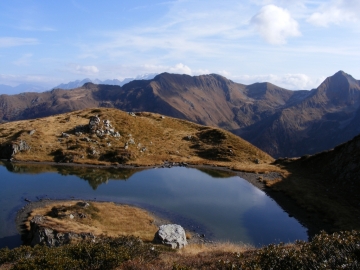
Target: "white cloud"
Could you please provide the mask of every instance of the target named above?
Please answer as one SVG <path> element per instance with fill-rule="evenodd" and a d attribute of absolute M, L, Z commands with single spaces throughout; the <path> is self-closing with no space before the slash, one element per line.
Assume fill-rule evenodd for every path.
<path fill-rule="evenodd" d="M 290 13 L 287 10 L 274 5 L 267 5 L 262 7 L 260 11 L 254 16 L 252 18 L 250 22 L 255 28 L 259 33 L 263 39 L 269 43 L 276 45 L 285 44 L 288 37 L 294 37 L 302 35 L 299 30 L 297 21 L 292 18 Z"/>
<path fill-rule="evenodd" d="M 283 88 L 293 90 L 309 90 L 318 87 L 325 79 L 325 77 L 320 77 L 314 78 L 304 74 L 296 73 L 298 74 L 293 74 L 275 75 L 271 74 L 265 75 L 246 75 L 234 76 L 232 79 L 237 82 L 244 84 L 250 84 L 258 82 L 269 82 Z"/>
<path fill-rule="evenodd" d="M 76 65 L 73 70 L 75 72 L 73 73 L 88 75 L 94 75 L 98 73 L 99 73 L 99 69 L 95 66 L 94 65 L 88 66 L 84 66 Z"/>
<path fill-rule="evenodd" d="M 219 73 L 217 74 L 219 74 L 227 78 L 228 78 L 232 77 L 231 73 L 225 70 L 221 70 L 217 72 Z"/>
<path fill-rule="evenodd" d="M 206 69 L 197 69 L 193 70 L 188 66 L 182 63 L 179 63 L 173 66 L 161 65 L 152 64 L 136 65 L 121 65 L 101 66 L 101 74 L 98 75 L 102 79 L 116 78 L 117 79 L 122 80 L 126 78 L 134 78 L 140 75 L 145 74 L 159 74 L 165 72 L 180 74 L 185 74 L 193 76 L 198 75 L 207 74 L 212 73 Z M 121 76 L 118 75 L 121 74 Z"/>
<path fill-rule="evenodd" d="M 38 40 L 34 38 L 26 38 L 8 37 L 0 37 L 0 48 L 3 47 L 10 47 L 28 45 L 34 45 L 38 44 Z"/>
<path fill-rule="evenodd" d="M 175 73 L 191 75 L 192 74 L 192 70 L 187 66 L 181 63 L 177 64 L 173 67 L 172 67 L 167 70 L 171 73 Z"/>
<path fill-rule="evenodd" d="M 209 1 L 205 5 L 198 1 L 174 1 L 168 2 L 169 10 L 157 19 L 145 25 L 138 25 L 116 31 L 103 31 L 99 33 L 102 37 L 98 39 L 98 44 L 90 44 L 87 42 L 79 45 L 81 48 L 81 57 L 101 58 L 104 53 L 106 57 L 113 58 L 119 58 L 133 62 L 135 61 L 139 64 L 145 60 L 150 62 L 163 63 L 167 60 L 178 63 L 182 61 L 185 57 L 194 59 L 199 58 L 210 58 L 224 54 L 228 47 L 235 47 L 241 39 L 252 35 L 251 29 L 249 29 L 248 24 L 250 18 L 248 9 L 236 0 L 230 0 L 225 2 Z"/>
<path fill-rule="evenodd" d="M 331 24 L 340 24 L 344 22 L 355 22 L 360 20 L 360 0 L 334 0 L 329 3 L 320 6 L 319 10 L 313 13 L 307 20 L 311 24 L 319 26 L 326 27 Z"/>

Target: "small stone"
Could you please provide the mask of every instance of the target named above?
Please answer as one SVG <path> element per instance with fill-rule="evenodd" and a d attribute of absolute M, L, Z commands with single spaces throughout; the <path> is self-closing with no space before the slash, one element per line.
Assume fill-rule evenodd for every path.
<path fill-rule="evenodd" d="M 70 137 L 70 135 L 64 132 L 62 133 L 62 137 L 66 138 Z"/>

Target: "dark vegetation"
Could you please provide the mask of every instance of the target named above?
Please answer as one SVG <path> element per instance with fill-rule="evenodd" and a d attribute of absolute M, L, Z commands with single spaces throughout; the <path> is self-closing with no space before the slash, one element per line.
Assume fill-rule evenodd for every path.
<path fill-rule="evenodd" d="M 49 248 L 45 246 L 36 246 L 32 248 L 28 246 L 22 246 L 13 250 L 5 249 L 0 249 L 0 265 L 5 264 L 11 264 L 12 269 L 101 269 L 113 269 L 118 266 L 129 260 L 135 260 L 151 263 L 159 254 L 159 250 L 152 250 L 150 244 L 143 244 L 142 241 L 134 237 L 123 237 L 114 239 L 109 238 L 103 239 L 101 243 L 84 242 L 73 245 L 69 245 L 53 248 Z"/>
<path fill-rule="evenodd" d="M 73 245 L 51 248 L 44 246 L 37 246 L 33 248 L 23 246 L 12 250 L 6 249 L 0 250 L 0 265 L 13 269 L 146 269 L 360 269 L 360 233 L 356 231 L 347 231 L 329 235 L 323 232 L 313 238 L 311 242 L 298 241 L 293 244 L 285 244 L 271 245 L 258 249 L 251 249 L 241 253 L 233 252 L 214 251 L 201 253 L 194 255 L 178 253 L 161 246 L 155 246 L 149 243 L 144 243 L 135 237 L 106 238 L 100 243 L 84 242 Z"/>

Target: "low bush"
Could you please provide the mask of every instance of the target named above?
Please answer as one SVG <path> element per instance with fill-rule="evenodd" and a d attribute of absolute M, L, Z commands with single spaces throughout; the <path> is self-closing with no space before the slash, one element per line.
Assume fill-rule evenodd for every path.
<path fill-rule="evenodd" d="M 121 267 L 121 269 L 360 269 L 360 231 L 347 231 L 329 235 L 323 232 L 313 238 L 311 242 L 298 241 L 293 244 L 287 244 L 269 245 L 265 247 L 241 252 L 234 252 L 215 250 L 207 254 L 189 255 L 185 253 L 174 252 L 168 248 L 161 246 L 155 247 L 151 244 L 146 244 L 134 237 L 104 238 L 100 243 L 86 242 L 54 248 L 49 248 L 45 246 L 37 246 L 33 247 L 23 246 L 12 250 L 6 249 L 0 249 L 0 265 L 6 264 L 16 269 L 112 269 Z M 161 254 L 167 256 L 159 256 Z"/>
<path fill-rule="evenodd" d="M 150 262 L 159 256 L 159 252 L 152 248 L 151 244 L 145 244 L 137 238 L 133 237 L 121 237 L 119 238 L 104 238 L 100 243 L 85 242 L 53 248 L 38 245 L 33 248 L 27 246 L 23 246 L 10 250 L 6 248 L 0 250 L 0 265 L 7 263 L 13 264 L 13 269 L 76 269 L 112 269 L 119 266 L 124 262 L 129 260 L 138 259 L 142 261 Z"/>

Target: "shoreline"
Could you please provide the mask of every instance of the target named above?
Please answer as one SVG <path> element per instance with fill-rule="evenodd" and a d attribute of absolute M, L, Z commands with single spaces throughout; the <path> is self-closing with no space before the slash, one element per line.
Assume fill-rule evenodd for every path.
<path fill-rule="evenodd" d="M 309 213 L 303 208 L 298 205 L 292 198 L 280 191 L 274 190 L 268 187 L 259 179 L 264 178 L 270 181 L 280 177 L 283 177 L 280 172 L 271 172 L 263 173 L 247 172 L 231 169 L 231 167 L 220 166 L 215 164 L 187 164 L 183 167 L 198 169 L 205 169 L 229 172 L 239 177 L 244 179 L 256 187 L 264 192 L 276 202 L 290 217 L 294 217 L 299 223 L 307 229 L 309 240 L 316 234 L 317 234 L 322 230 L 327 230 L 331 225 L 318 218 L 315 214 Z M 59 166 L 84 167 L 106 169 L 149 169 L 166 167 L 181 166 L 180 163 L 173 163 L 176 165 L 172 165 L 172 162 L 167 164 L 139 165 L 140 164 L 122 165 L 123 164 L 115 165 L 101 165 L 89 164 L 67 163 L 45 162 L 23 161 L 10 161 L 1 160 L 9 163 L 29 165 L 38 165 Z"/>
<path fill-rule="evenodd" d="M 26 239 L 29 232 L 26 230 L 25 223 L 28 219 L 29 216 L 32 211 L 39 208 L 43 208 L 50 204 L 59 203 L 59 204 L 66 203 L 73 201 L 81 201 L 88 202 L 105 203 L 110 201 L 81 200 L 81 198 L 75 199 L 52 199 L 48 198 L 35 201 L 29 202 L 19 210 L 17 211 L 15 220 L 16 228 L 21 238 L 23 244 L 27 245 Z M 146 207 L 142 207 L 141 205 L 124 203 L 113 202 L 114 204 L 119 205 L 126 205 L 140 209 L 144 210 L 153 218 L 153 222 L 156 227 L 167 224 L 178 224 L 170 218 L 166 217 L 159 213 L 156 213 L 156 211 L 152 211 Z M 213 241 L 200 236 L 200 233 L 196 233 L 182 224 L 178 225 L 182 226 L 185 230 L 192 238 L 188 239 L 187 238 L 188 244 L 205 244 L 216 243 Z"/>

